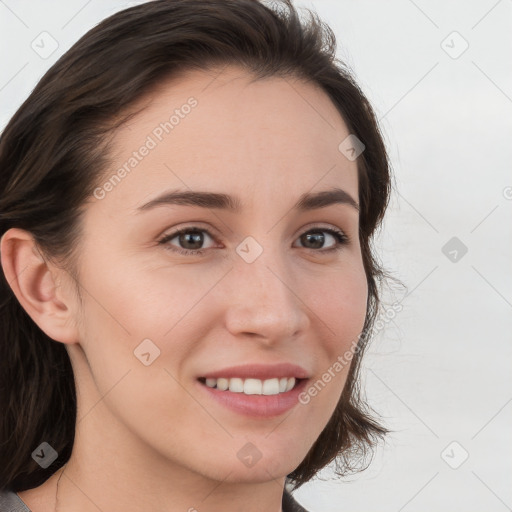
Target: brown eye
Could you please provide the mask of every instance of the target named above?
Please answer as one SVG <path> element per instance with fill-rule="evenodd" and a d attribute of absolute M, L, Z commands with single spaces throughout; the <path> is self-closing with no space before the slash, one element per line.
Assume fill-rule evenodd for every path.
<path fill-rule="evenodd" d="M 328 252 L 341 249 L 343 245 L 347 244 L 349 240 L 347 236 L 343 232 L 329 228 L 315 228 L 302 234 L 299 238 L 304 246 L 308 249 L 316 250 L 319 252 Z M 334 244 L 324 250 L 325 243 L 329 241 L 329 238 L 334 239 Z M 328 236 L 325 235 L 326 232 Z"/>
<path fill-rule="evenodd" d="M 186 255 L 190 254 L 201 254 L 206 250 L 202 247 L 205 242 L 205 235 L 213 240 L 213 238 L 207 230 L 196 228 L 184 228 L 164 236 L 158 243 L 165 245 L 167 249 Z M 170 244 L 169 241 L 177 239 L 176 244 Z"/>
<path fill-rule="evenodd" d="M 213 240 L 213 237 L 207 230 L 194 227 L 195 228 L 183 228 L 164 236 L 159 242 L 169 250 L 185 255 L 196 255 L 203 254 L 209 248 L 204 248 L 205 236 Z M 329 228 L 314 228 L 302 234 L 299 238 L 303 247 L 319 253 L 328 253 L 332 251 L 340 250 L 343 246 L 349 243 L 349 238 L 342 231 Z M 330 240 L 335 240 L 326 249 L 325 246 Z M 169 241 L 177 239 L 172 245 Z"/>
<path fill-rule="evenodd" d="M 181 233 L 177 236 L 180 246 L 185 249 L 190 250 L 199 250 L 204 242 L 204 237 L 202 233 L 198 231 L 189 231 L 187 232 Z"/>

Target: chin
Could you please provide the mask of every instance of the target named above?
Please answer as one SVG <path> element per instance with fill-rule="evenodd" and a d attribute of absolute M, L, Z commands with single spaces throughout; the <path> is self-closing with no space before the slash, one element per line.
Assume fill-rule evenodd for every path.
<path fill-rule="evenodd" d="M 300 464 L 306 455 L 302 450 L 292 450 L 291 447 L 283 446 L 279 449 L 273 449 L 269 446 L 263 447 L 258 451 L 248 442 L 242 449 L 234 452 L 235 460 L 231 460 L 225 465 L 224 476 L 229 473 L 229 477 L 225 480 L 233 483 L 238 482 L 245 482 L 262 483 L 270 480 L 283 478 L 294 471 Z"/>
<path fill-rule="evenodd" d="M 264 464 L 261 461 L 251 468 L 235 466 L 232 466 L 229 475 L 225 478 L 225 472 L 220 479 L 226 483 L 265 483 L 271 480 L 278 480 L 284 478 L 297 467 L 293 465 L 280 463 Z"/>

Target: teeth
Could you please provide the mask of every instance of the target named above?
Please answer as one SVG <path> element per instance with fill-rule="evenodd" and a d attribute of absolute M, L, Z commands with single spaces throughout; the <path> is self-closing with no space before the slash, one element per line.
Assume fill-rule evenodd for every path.
<path fill-rule="evenodd" d="M 215 386 L 217 383 L 217 379 L 207 378 L 206 381 L 206 385 L 209 387 L 215 387 Z"/>
<path fill-rule="evenodd" d="M 215 380 L 217 384 L 217 389 L 225 391 L 226 390 L 229 388 L 229 380 L 224 378 L 220 378 L 218 379 L 208 379 L 212 381 L 213 381 L 213 385 L 209 386 L 211 387 L 215 387 Z"/>
<path fill-rule="evenodd" d="M 217 378 L 206 378 L 206 386 L 224 391 L 229 390 L 230 392 L 243 393 L 247 395 L 274 395 L 289 391 L 295 386 L 296 380 L 293 376 L 290 378 L 272 378 L 263 381 L 259 379 L 249 378 L 245 379 L 237 378 Z"/>
<path fill-rule="evenodd" d="M 279 379 L 275 378 L 271 379 L 270 379 L 263 381 L 262 388 L 262 394 L 268 395 L 272 395 L 277 394 L 280 392 L 279 385 Z"/>
<path fill-rule="evenodd" d="M 295 383 L 295 378 L 291 378 L 293 379 L 289 379 L 287 383 L 286 390 L 287 391 L 291 390 L 294 387 Z"/>
<path fill-rule="evenodd" d="M 258 394 L 258 395 L 262 394 L 262 387 L 263 385 L 261 380 L 257 379 L 246 379 L 243 384 L 243 390 L 244 394 Z"/>
<path fill-rule="evenodd" d="M 244 387 L 243 380 L 240 378 L 233 378 L 229 379 L 229 391 L 238 393 L 244 391 Z"/>

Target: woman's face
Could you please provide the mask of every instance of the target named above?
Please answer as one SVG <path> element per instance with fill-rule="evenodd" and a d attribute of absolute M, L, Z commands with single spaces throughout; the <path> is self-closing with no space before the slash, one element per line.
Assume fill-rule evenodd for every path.
<path fill-rule="evenodd" d="M 79 270 L 83 301 L 79 322 L 79 343 L 68 346 L 77 378 L 79 403 L 79 429 L 106 451 L 125 447 L 138 466 L 148 458 L 223 481 L 264 481 L 288 474 L 298 466 L 331 417 L 345 383 L 350 364 L 335 365 L 354 344 L 364 324 L 368 289 L 358 240 L 358 210 L 338 194 L 334 201 L 304 200 L 305 196 L 340 188 L 356 202 L 358 197 L 357 163 L 338 149 L 350 133 L 327 95 L 310 85 L 288 79 L 271 78 L 254 82 L 240 69 L 228 68 L 220 75 L 194 72 L 153 92 L 149 106 L 116 132 L 112 166 L 86 207 Z M 221 198 L 197 200 L 152 201 L 174 192 L 222 194 Z M 274 394 L 292 382 L 280 379 L 296 377 L 298 388 Z M 320 379 L 316 394 L 306 391 Z M 350 241 L 339 241 L 338 230 Z"/>

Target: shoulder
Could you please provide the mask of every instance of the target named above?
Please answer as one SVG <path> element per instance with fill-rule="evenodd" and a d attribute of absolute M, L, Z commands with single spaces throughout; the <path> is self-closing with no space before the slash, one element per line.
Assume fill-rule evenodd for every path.
<path fill-rule="evenodd" d="M 283 512 L 309 512 L 299 504 L 286 489 L 283 494 L 282 507 Z"/>
<path fill-rule="evenodd" d="M 29 508 L 23 502 L 15 492 L 7 490 L 0 490 L 0 512 L 31 512 Z"/>

